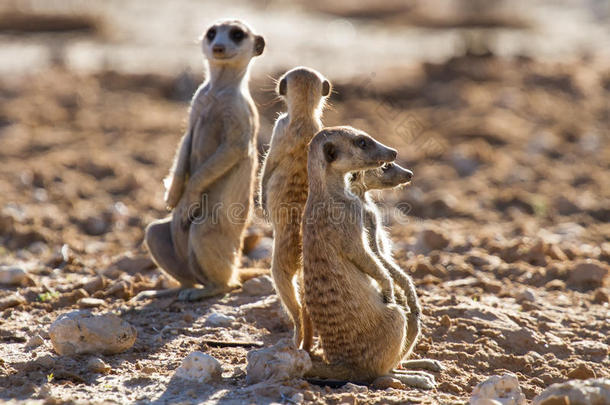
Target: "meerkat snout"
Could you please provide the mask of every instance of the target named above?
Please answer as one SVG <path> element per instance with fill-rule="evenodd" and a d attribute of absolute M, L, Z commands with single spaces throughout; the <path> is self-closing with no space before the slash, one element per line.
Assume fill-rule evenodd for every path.
<path fill-rule="evenodd" d="M 395 163 L 386 163 L 378 169 L 369 170 L 364 172 L 355 172 L 350 179 L 353 185 L 361 183 L 363 189 L 368 190 L 375 190 L 388 189 L 409 184 L 413 177 L 413 172 Z"/>
<path fill-rule="evenodd" d="M 411 181 L 413 177 L 413 172 L 410 170 L 402 167 L 394 163 L 385 163 L 381 168 L 382 172 L 387 176 L 394 176 L 400 179 L 400 184 L 407 183 Z"/>
<path fill-rule="evenodd" d="M 255 35 L 249 27 L 241 21 L 235 20 L 227 20 L 218 22 L 208 29 L 202 39 L 202 45 L 203 51 L 210 61 L 219 62 L 226 62 L 234 60 L 248 60 L 252 57 L 261 55 L 265 47 L 265 41 L 263 37 L 259 35 Z"/>

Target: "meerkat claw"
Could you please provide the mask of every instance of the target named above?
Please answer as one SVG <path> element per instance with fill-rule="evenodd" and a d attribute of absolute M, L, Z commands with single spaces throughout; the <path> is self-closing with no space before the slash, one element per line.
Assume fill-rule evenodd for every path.
<path fill-rule="evenodd" d="M 401 363 L 401 366 L 405 369 L 422 369 L 435 372 L 441 372 L 444 368 L 441 362 L 431 359 L 417 359 L 415 360 L 406 360 Z"/>

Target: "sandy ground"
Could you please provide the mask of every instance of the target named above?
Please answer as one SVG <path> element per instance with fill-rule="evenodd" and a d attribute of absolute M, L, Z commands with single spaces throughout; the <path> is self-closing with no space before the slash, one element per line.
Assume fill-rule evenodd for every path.
<path fill-rule="evenodd" d="M 2 262 L 28 268 L 32 285 L 1 290 L 3 298 L 19 292 L 27 302 L 1 312 L 0 397 L 126 401 L 222 399 L 226 401 L 283 401 L 301 391 L 309 401 L 364 403 L 458 401 L 466 399 L 474 385 L 491 375 L 509 371 L 517 374 L 528 399 L 553 382 L 590 375 L 610 377 L 608 289 L 609 235 L 610 178 L 608 137 L 610 74 L 608 66 L 542 64 L 527 60 L 508 61 L 492 58 L 456 58 L 444 64 L 429 64 L 388 72 L 365 82 L 338 83 L 325 119 L 326 124 L 350 123 L 367 130 L 384 142 L 399 148 L 401 162 L 416 173 L 411 187 L 382 195 L 399 262 L 414 275 L 424 308 L 424 333 L 414 355 L 440 359 L 447 368 L 437 375 L 438 389 L 433 392 L 391 389 L 383 391 L 351 386 L 327 390 L 299 380 L 277 387 L 250 390 L 245 384 L 246 347 L 226 348 L 204 343 L 208 340 L 258 342 L 268 346 L 291 333 L 275 295 L 254 298 L 240 293 L 199 303 L 181 303 L 170 299 L 136 304 L 128 301 L 138 290 L 171 285 L 148 260 L 141 244 L 144 225 L 164 215 L 161 181 L 169 166 L 187 106 L 168 97 L 176 83 L 169 77 L 107 74 L 82 77 L 60 69 L 0 84 L 2 135 L 0 162 L 2 198 Z M 94 374 L 83 366 L 88 358 L 55 356 L 49 342 L 31 351 L 23 343 L 38 332 L 45 338 L 49 324 L 60 314 L 76 308 L 75 300 L 86 295 L 104 298 L 107 304 L 95 311 L 114 310 L 138 329 L 136 345 L 124 354 L 102 357 L 113 368 L 109 375 Z M 183 357 L 194 350 L 204 350 L 223 362 L 223 380 L 210 386 L 185 388 L 170 378 Z M 269 92 L 256 92 L 255 96 L 267 121 L 271 121 L 280 106 Z M 215 312 L 234 315 L 238 319 L 229 329 L 202 326 L 207 316 Z M 270 260 L 244 257 L 244 267 L 268 268 Z M 270 237 L 269 229 L 259 222 L 260 231 Z M 253 89 L 270 85 L 264 81 L 254 83 Z"/>
<path fill-rule="evenodd" d="M 169 299 L 133 303 L 130 299 L 141 290 L 172 286 L 172 282 L 150 263 L 142 243 L 143 229 L 150 221 L 165 216 L 162 185 L 185 122 L 188 98 L 201 75 L 124 69 L 119 73 L 98 68 L 96 73 L 76 69 L 60 51 L 53 66 L 44 62 L 31 72 L 0 77 L 0 263 L 26 268 L 31 279 L 22 287 L 0 286 L 0 400 L 64 402 L 150 402 L 293 403 L 302 393 L 304 401 L 314 403 L 464 403 L 475 385 L 492 374 L 515 373 L 528 400 L 551 384 L 574 378 L 610 377 L 610 143 L 610 62 L 599 56 L 572 57 L 559 63 L 524 57 L 456 57 L 437 63 L 397 61 L 346 76 L 324 71 L 336 86 L 323 122 L 328 125 L 349 124 L 369 131 L 373 136 L 399 150 L 399 162 L 416 173 L 412 186 L 379 195 L 395 246 L 395 257 L 415 279 L 423 307 L 423 334 L 413 356 L 439 359 L 446 368 L 435 375 L 439 387 L 430 392 L 407 388 L 382 390 L 353 385 L 330 389 L 298 380 L 270 386 L 245 385 L 246 355 L 250 349 L 271 345 L 292 333 L 275 294 L 250 296 L 241 291 L 199 303 L 184 303 Z M 85 365 L 91 356 L 57 356 L 48 339 L 48 326 L 61 314 L 78 308 L 77 299 L 88 296 L 105 300 L 94 312 L 113 311 L 137 328 L 136 346 L 120 355 L 99 356 L 112 367 L 108 374 L 93 373 Z M 282 65 L 267 65 L 255 74 L 251 87 L 261 114 L 260 152 L 266 149 L 272 123 L 282 106 L 271 91 Z M 183 358 L 195 349 L 209 353 L 223 364 L 223 380 L 207 385 L 187 385 L 171 377 Z M 230 327 L 214 328 L 203 325 L 212 313 L 232 314 L 237 319 Z M 269 257 L 243 256 L 243 267 L 269 269 Z M 326 10 L 316 2 L 317 12 L 357 19 L 358 10 Z M 270 228 L 258 217 L 252 232 L 263 237 L 261 245 L 269 241 Z M 45 344 L 29 350 L 25 342 L 40 333 Z M 40 33 L 12 38 L 39 43 Z M 236 347 L 223 347 L 230 341 L 243 342 Z M 18 294 L 23 300 L 8 305 Z M 331 66 L 320 57 L 320 66 Z"/>

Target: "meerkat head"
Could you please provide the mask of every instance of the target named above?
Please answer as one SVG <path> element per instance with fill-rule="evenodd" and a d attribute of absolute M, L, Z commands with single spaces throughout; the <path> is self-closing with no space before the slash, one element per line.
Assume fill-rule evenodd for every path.
<path fill-rule="evenodd" d="M 309 161 L 314 160 L 328 172 L 333 171 L 344 175 L 351 172 L 379 168 L 385 163 L 393 162 L 396 158 L 397 151 L 382 144 L 363 131 L 347 126 L 324 128 L 315 135 L 309 146 Z"/>
<path fill-rule="evenodd" d="M 395 163 L 387 163 L 379 168 L 370 170 L 363 172 L 361 178 L 366 190 L 377 190 L 394 188 L 399 186 L 408 184 L 412 180 L 413 172 Z"/>
<path fill-rule="evenodd" d="M 283 74 L 278 83 L 277 90 L 278 95 L 285 99 L 290 112 L 301 111 L 310 114 L 314 112 L 320 115 L 326 98 L 330 95 L 332 88 L 331 83 L 321 74 L 313 69 L 305 67 L 296 67 Z"/>
<path fill-rule="evenodd" d="M 238 20 L 222 20 L 211 26 L 202 37 L 202 46 L 203 52 L 210 64 L 217 65 L 236 65 L 248 64 L 251 58 L 261 55 L 265 47 L 265 41 L 262 36 L 254 34 L 249 26 L 243 22 Z"/>

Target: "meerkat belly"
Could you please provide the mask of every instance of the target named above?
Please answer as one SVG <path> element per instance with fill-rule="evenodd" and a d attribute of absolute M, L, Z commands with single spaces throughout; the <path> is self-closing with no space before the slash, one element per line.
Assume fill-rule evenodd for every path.
<path fill-rule="evenodd" d="M 340 258 L 339 254 L 327 254 L 326 258 L 318 257 L 306 259 L 306 268 L 304 273 L 305 295 L 306 303 L 316 330 L 318 331 L 325 354 L 330 361 L 345 361 L 350 362 L 361 357 L 368 349 L 368 336 L 378 334 L 380 329 L 383 329 L 384 307 L 378 292 L 373 286 L 369 277 L 353 266 L 338 260 L 327 259 L 329 257 Z M 315 271 L 310 271 L 311 267 L 315 267 Z M 325 249 L 321 245 L 318 249 Z"/>
<path fill-rule="evenodd" d="M 253 182 L 255 174 L 256 156 L 248 156 L 247 158 L 240 161 L 223 175 L 223 180 L 212 183 L 206 191 L 209 196 L 210 203 L 215 204 L 224 211 L 228 211 L 236 213 L 240 211 L 240 208 L 249 208 L 249 203 L 252 198 Z"/>
<path fill-rule="evenodd" d="M 200 131 L 200 126 L 196 125 L 194 129 L 191 150 L 190 163 L 191 171 L 195 171 L 211 156 L 216 152 L 221 143 L 221 137 L 222 133 L 219 131 Z"/>

